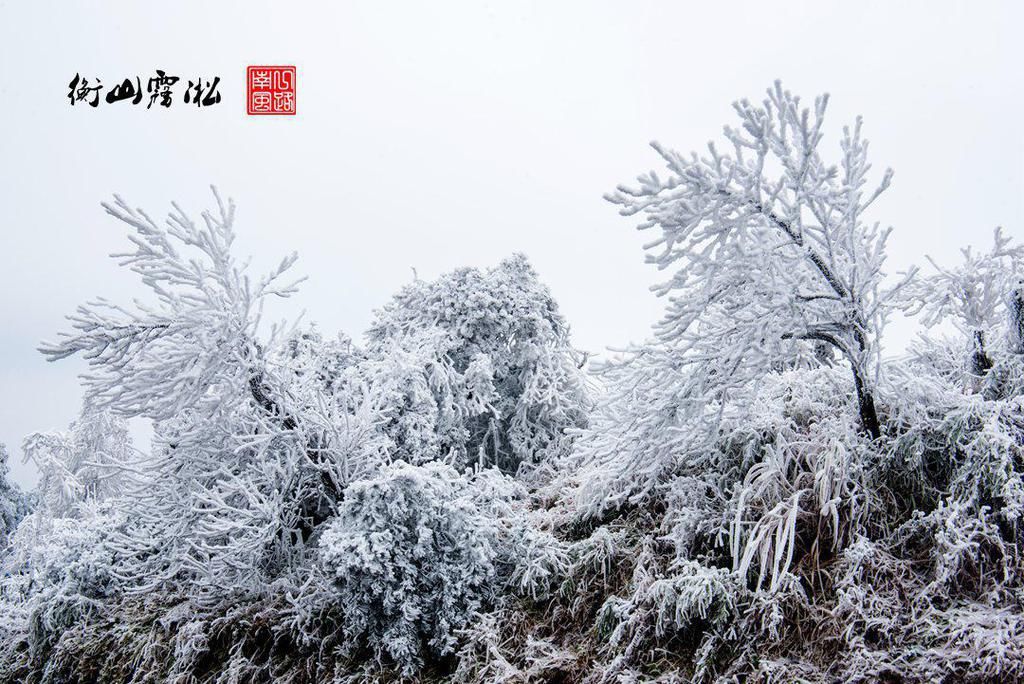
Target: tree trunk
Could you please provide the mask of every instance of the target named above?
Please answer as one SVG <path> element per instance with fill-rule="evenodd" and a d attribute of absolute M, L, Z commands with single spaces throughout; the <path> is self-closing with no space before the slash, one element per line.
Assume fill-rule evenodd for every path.
<path fill-rule="evenodd" d="M 973 333 L 973 346 L 970 358 L 968 364 L 970 374 L 978 378 L 984 377 L 992 367 L 993 363 L 986 350 L 984 338 L 984 332 L 976 329 Z"/>
<path fill-rule="evenodd" d="M 876 410 L 873 394 L 862 379 L 858 368 L 854 365 L 853 370 L 858 403 L 859 415 L 861 424 L 864 430 L 869 434 L 872 439 L 877 439 L 881 436 L 880 425 Z"/>
<path fill-rule="evenodd" d="M 1009 329 L 1009 346 L 1011 353 L 1024 354 L 1024 280 L 1018 282 L 1018 286 L 1009 293 L 1007 306 L 1009 317 L 1008 325 Z"/>
<path fill-rule="evenodd" d="M 842 353 L 849 363 L 854 376 L 858 404 L 858 408 L 861 425 L 873 440 L 880 437 L 881 431 L 874 400 L 872 390 L 864 380 L 862 368 L 859 364 L 859 357 L 851 353 L 849 346 L 841 342 L 838 337 L 829 331 L 819 330 L 811 330 L 799 336 L 803 339 L 812 340 L 825 343 L 838 350 Z M 859 350 L 863 353 L 867 345 L 864 335 L 855 334 L 854 338 Z M 793 336 L 784 334 L 784 339 Z"/>

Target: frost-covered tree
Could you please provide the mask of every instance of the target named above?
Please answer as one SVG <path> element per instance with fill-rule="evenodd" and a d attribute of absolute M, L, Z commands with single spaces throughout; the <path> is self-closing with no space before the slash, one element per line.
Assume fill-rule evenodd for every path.
<path fill-rule="evenodd" d="M 9 538 L 13 533 L 21 519 L 26 515 L 28 507 L 28 500 L 18 487 L 8 479 L 9 469 L 8 460 L 9 456 L 5 446 L 0 442 L 0 555 L 5 550 Z"/>
<path fill-rule="evenodd" d="M 659 341 L 674 347 L 686 402 L 700 409 L 709 399 L 719 400 L 737 387 L 754 381 L 775 367 L 812 356 L 811 343 L 823 343 L 837 350 L 851 367 L 862 427 L 873 438 L 881 433 L 875 402 L 879 357 L 879 337 L 887 307 L 881 279 L 888 231 L 866 222 L 866 211 L 889 185 L 892 173 L 886 171 L 876 189 L 868 189 L 868 145 L 859 120 L 843 130 L 837 162 L 828 161 L 822 150 L 827 96 L 818 97 L 810 109 L 777 82 L 760 106 L 743 99 L 734 105 L 739 126 L 725 128 L 727 151 L 710 144 L 705 155 L 682 155 L 656 143 L 652 145 L 668 166 L 667 178 L 651 173 L 640 177 L 638 188 L 621 187 L 607 198 L 620 205 L 623 215 L 643 214 L 642 230 L 657 230 L 660 234 L 648 244 L 648 260 L 673 275 L 655 290 L 669 298 L 667 313 L 656 329 Z"/>
<path fill-rule="evenodd" d="M 100 501 L 123 494 L 128 483 L 136 456 L 125 420 L 109 412 L 86 406 L 67 431 L 31 434 L 25 438 L 22 449 L 26 460 L 34 463 L 40 475 L 37 487 L 39 513 L 48 517 L 74 517 L 77 506 L 86 501 Z"/>
<path fill-rule="evenodd" d="M 126 569 L 144 588 L 192 575 L 218 582 L 241 581 L 288 557 L 303 535 L 304 493 L 294 487 L 323 487 L 322 478 L 308 475 L 317 469 L 313 431 L 298 430 L 296 419 L 283 407 L 268 364 L 279 336 L 259 339 L 261 306 L 266 297 L 292 295 L 295 284 L 280 284 L 281 275 L 294 263 L 295 255 L 285 258 L 269 275 L 254 282 L 230 250 L 234 239 L 234 206 L 215 193 L 217 213 L 204 212 L 198 225 L 176 205 L 163 227 L 122 200 L 103 205 L 109 214 L 131 226 L 132 251 L 114 256 L 139 276 L 153 298 L 130 307 L 100 299 L 82 306 L 70 317 L 71 329 L 57 342 L 44 344 L 41 349 L 51 361 L 80 353 L 90 366 L 83 378 L 89 405 L 123 416 L 152 418 L 156 435 L 151 462 L 141 466 L 145 476 L 137 496 L 131 497 L 132 516 L 158 532 L 122 542 L 139 546 L 130 557 L 142 565 Z"/>
<path fill-rule="evenodd" d="M 137 302 L 132 309 L 101 298 L 79 307 L 69 318 L 72 330 L 61 334 L 59 341 L 42 344 L 41 351 L 51 361 L 80 353 L 91 369 L 83 378 L 89 400 L 99 408 L 109 408 L 124 416 L 144 416 L 158 421 L 173 418 L 190 409 L 206 410 L 249 390 L 260 403 L 261 350 L 256 338 L 262 302 L 266 297 L 292 295 L 295 283 L 279 285 L 280 276 L 295 262 L 295 254 L 285 258 L 269 275 L 253 283 L 230 251 L 234 238 L 234 204 L 224 203 L 214 189 L 218 213 L 203 212 L 201 224 L 194 223 L 176 204 L 164 227 L 159 226 L 141 209 L 133 209 L 122 199 L 103 205 L 107 213 L 129 225 L 135 232 L 129 236 L 135 250 L 112 255 L 140 277 L 156 300 L 152 303 Z"/>
<path fill-rule="evenodd" d="M 418 462 L 441 457 L 463 467 L 468 464 L 495 465 L 513 473 L 521 463 L 532 463 L 563 454 L 569 442 L 568 431 L 583 426 L 590 403 L 582 369 L 585 358 L 569 342 L 569 329 L 547 287 L 542 284 L 524 256 L 517 255 L 486 271 L 470 268 L 459 269 L 431 282 L 418 280 L 402 289 L 379 313 L 368 333 L 367 355 L 389 363 L 408 358 L 409 368 L 395 373 L 392 423 L 387 429 L 397 442 L 400 457 Z M 424 437 L 418 424 L 431 425 Z"/>
<path fill-rule="evenodd" d="M 1010 349 L 1016 353 L 1021 351 L 1022 310 L 1018 303 L 1020 278 L 1024 270 L 1024 246 L 1017 245 L 997 227 L 991 250 L 979 253 L 969 247 L 962 249 L 963 261 L 956 267 L 944 268 L 928 256 L 935 272 L 914 281 L 903 294 L 910 315 L 920 314 L 925 325 L 931 327 L 944 320 L 950 320 L 967 339 L 969 346 L 966 371 L 975 378 L 983 378 L 993 365 L 989 342 L 994 331 L 1006 324 Z"/>

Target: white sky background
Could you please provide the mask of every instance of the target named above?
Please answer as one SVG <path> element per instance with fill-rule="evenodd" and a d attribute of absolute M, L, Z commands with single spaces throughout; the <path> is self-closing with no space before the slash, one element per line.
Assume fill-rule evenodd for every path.
<path fill-rule="evenodd" d="M 9 445 L 15 481 L 31 485 L 36 475 L 20 458 L 20 440 L 31 431 L 64 428 L 79 410 L 81 361 L 47 364 L 34 348 L 64 327 L 63 316 L 96 294 L 126 301 L 142 288 L 105 255 L 125 248 L 125 230 L 98 207 L 114 191 L 159 217 L 175 198 L 195 216 L 213 201 L 206 187 L 212 182 L 237 201 L 238 254 L 253 255 L 253 269 L 260 272 L 294 249 L 301 255 L 295 272 L 310 276 L 298 297 L 271 312 L 276 318 L 306 313 L 328 336 L 341 329 L 358 338 L 376 308 L 412 277 L 411 266 L 425 279 L 462 265 L 489 266 L 513 251 L 524 251 L 557 297 L 581 347 L 593 351 L 643 339 L 663 306 L 646 288 L 658 278 L 640 251 L 645 238 L 601 194 L 658 165 L 650 139 L 688 152 L 717 137 L 736 97 L 760 98 L 775 77 L 810 101 L 817 92 L 832 93 L 828 144 L 836 150 L 839 127 L 861 112 L 878 173 L 887 165 L 897 170 L 893 187 L 873 208 L 875 219 L 892 226 L 890 274 L 923 260 L 924 251 L 949 262 L 963 244 L 987 245 L 994 225 L 1024 238 L 1024 48 L 1021 5 L 1011 2 L 858 2 L 642 3 L 608 2 L 407 3 L 127 2 L 0 2 L 0 441 Z M 178 100 L 169 110 L 130 105 L 68 106 L 67 85 L 76 72 L 110 86 L 126 76 L 148 77 L 156 67 L 185 78 L 221 76 L 222 104 L 199 110 Z M 243 77 L 248 64 L 295 64 L 298 69 L 297 117 L 247 117 Z M 901 322 L 888 330 L 887 349 L 899 349 L 911 336 L 911 326 Z"/>

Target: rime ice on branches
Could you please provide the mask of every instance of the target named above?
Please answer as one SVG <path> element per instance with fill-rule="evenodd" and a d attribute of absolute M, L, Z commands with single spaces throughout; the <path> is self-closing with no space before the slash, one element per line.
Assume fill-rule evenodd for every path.
<path fill-rule="evenodd" d="M 643 215 L 640 229 L 660 233 L 646 245 L 649 261 L 672 274 L 655 292 L 669 299 L 666 315 L 657 328 L 657 339 L 676 348 L 679 363 L 687 367 L 686 393 L 696 407 L 725 396 L 734 388 L 753 381 L 780 364 L 796 364 L 813 359 L 813 344 L 820 343 L 839 352 L 851 368 L 862 426 L 874 438 L 881 433 L 874 399 L 879 359 L 879 338 L 888 305 L 882 282 L 887 231 L 865 221 L 868 208 L 889 185 L 892 174 L 887 170 L 874 190 L 868 187 L 868 142 L 863 138 L 861 120 L 842 130 L 837 163 L 826 160 L 822 148 L 827 96 L 818 97 L 809 108 L 777 82 L 760 106 L 743 99 L 734 104 L 739 126 L 725 128 L 726 151 L 710 143 L 706 154 L 681 155 L 654 142 L 669 171 L 665 179 L 652 172 L 639 178 L 638 188 L 621 187 L 607 197 L 626 215 Z"/>

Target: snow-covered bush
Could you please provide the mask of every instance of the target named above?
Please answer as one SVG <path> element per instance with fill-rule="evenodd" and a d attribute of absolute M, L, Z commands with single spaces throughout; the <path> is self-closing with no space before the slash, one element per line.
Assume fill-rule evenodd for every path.
<path fill-rule="evenodd" d="M 551 638 L 565 624 L 567 640 L 591 628 L 597 636 L 584 647 L 596 654 L 580 672 L 578 661 L 565 666 L 579 677 L 607 681 L 644 675 L 669 681 L 785 681 L 796 673 L 807 681 L 872 681 L 893 677 L 907 681 L 1018 681 L 1021 675 L 1020 641 L 1011 631 L 1021 619 L 1019 592 L 1024 576 L 1020 542 L 1020 490 L 1024 469 L 1024 410 L 1020 396 L 992 401 L 963 391 L 960 378 L 922 372 L 920 358 L 894 363 L 880 397 L 890 436 L 880 442 L 863 435 L 853 403 L 840 398 L 849 389 L 841 369 L 820 368 L 772 373 L 737 402 L 740 411 L 724 410 L 700 451 L 677 450 L 658 477 L 632 480 L 649 484 L 646 493 L 604 510 L 570 481 L 564 506 L 553 508 L 562 534 L 584 536 L 570 545 L 564 593 L 554 596 L 548 609 L 553 618 L 526 636 Z M 606 488 L 614 473 L 626 479 L 631 473 L 585 462 L 574 478 Z M 515 651 L 498 650 L 521 674 L 528 664 L 516 657 L 523 641 L 512 618 L 493 641 L 516 644 Z"/>
<path fill-rule="evenodd" d="M 320 540 L 321 561 L 335 584 L 349 650 L 368 649 L 379 662 L 387 658 L 397 663 L 405 674 L 412 675 L 428 657 L 442 657 L 454 651 L 457 632 L 470 622 L 475 612 L 494 594 L 499 528 L 497 522 L 481 512 L 468 495 L 469 482 L 451 467 L 435 462 L 419 466 L 398 462 L 385 468 L 376 478 L 351 483 L 335 519 L 328 524 Z"/>
<path fill-rule="evenodd" d="M 28 630 L 23 634 L 32 653 L 45 651 L 66 631 L 101 612 L 105 601 L 119 594 L 123 578 L 118 576 L 119 549 L 115 540 L 117 531 L 126 527 L 126 519 L 108 502 L 99 503 L 91 501 L 81 505 L 75 518 L 48 518 L 43 511 L 36 511 L 22 522 L 11 542 L 11 549 L 4 565 L 6 577 L 2 580 L 4 604 L 23 603 Z M 4 634 L 8 638 L 18 638 L 12 634 Z"/>
<path fill-rule="evenodd" d="M 5 446 L 0 442 L 0 556 L 4 552 L 9 538 L 14 532 L 21 519 L 28 513 L 29 505 L 28 497 L 13 483 L 8 480 L 9 467 L 8 462 L 9 456 Z"/>
<path fill-rule="evenodd" d="M 463 467 L 470 464 L 493 465 L 512 473 L 521 465 L 564 454 L 570 441 L 566 431 L 583 426 L 590 401 L 581 368 L 585 359 L 569 342 L 569 330 L 551 295 L 523 256 L 517 255 L 486 271 L 469 268 L 459 269 L 432 282 L 418 280 L 402 289 L 379 313 L 368 334 L 367 352 L 371 357 L 392 358 L 418 352 L 420 359 L 410 359 L 407 372 L 413 372 L 419 363 L 421 376 L 409 379 L 406 397 L 393 408 L 398 412 L 388 430 L 402 451 L 407 439 L 418 453 L 401 454 L 421 462 L 437 456 Z M 423 423 L 436 423 L 432 443 L 422 445 Z"/>

